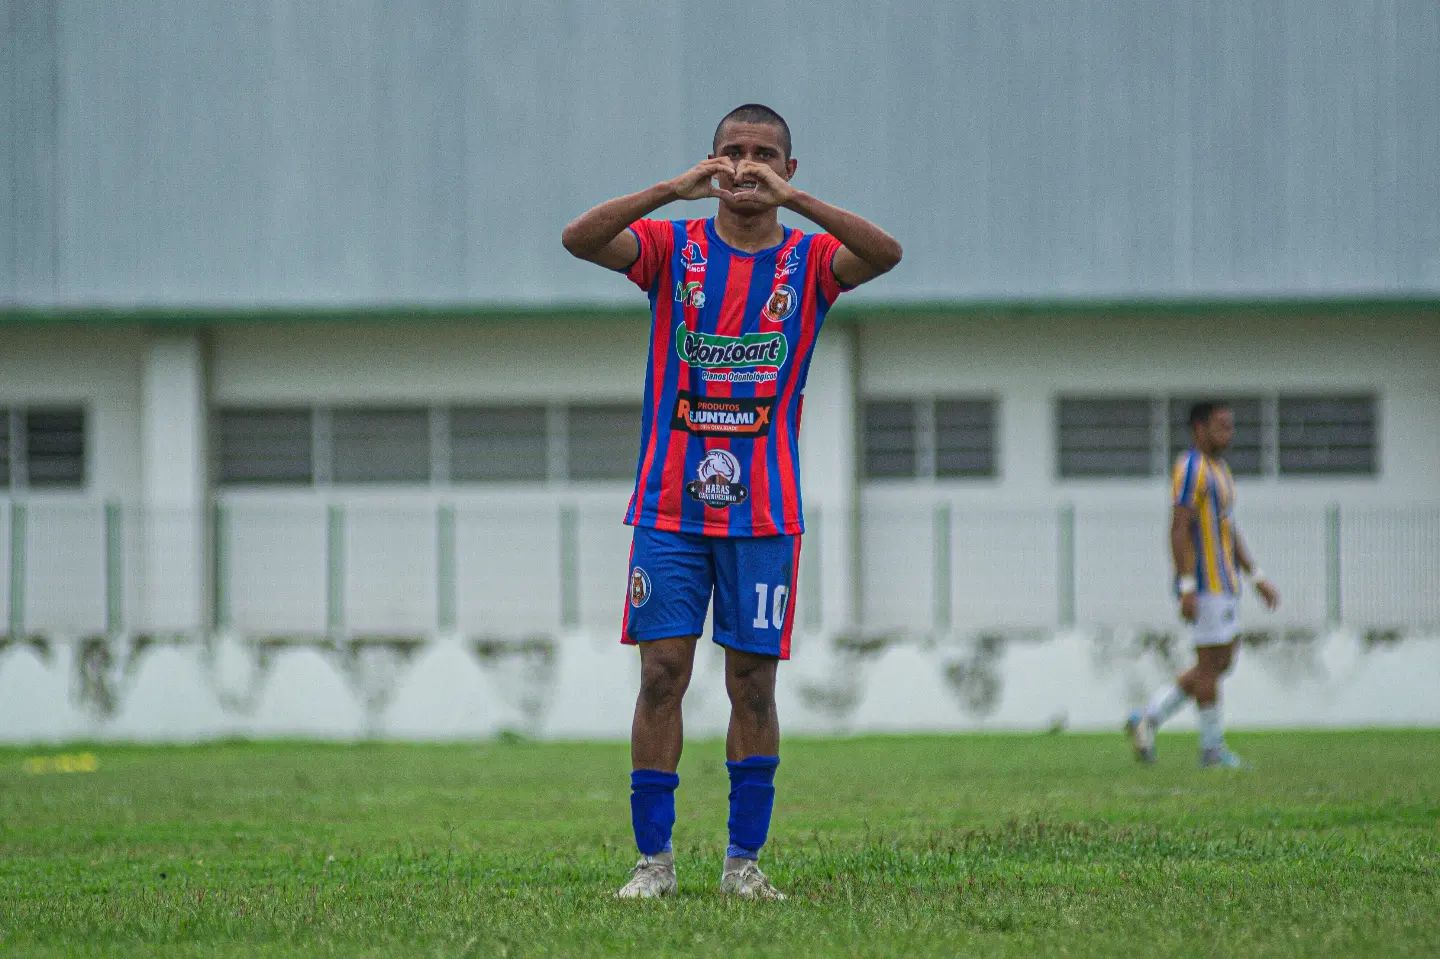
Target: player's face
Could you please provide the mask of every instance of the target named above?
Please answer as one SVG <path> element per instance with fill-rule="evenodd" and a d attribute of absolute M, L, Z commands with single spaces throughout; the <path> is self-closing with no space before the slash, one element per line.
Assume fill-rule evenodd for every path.
<path fill-rule="evenodd" d="M 793 176 L 797 165 L 795 160 L 785 154 L 780 128 L 774 124 L 731 121 L 722 127 L 712 156 L 728 157 L 736 166 L 743 160 L 751 160 L 768 166 L 784 179 L 788 180 Z M 736 194 L 736 200 L 729 205 L 741 210 L 755 204 L 757 209 L 766 208 L 765 204 L 747 200 L 744 195 L 748 190 L 753 190 L 756 184 L 750 177 L 738 182 L 729 174 L 720 174 L 716 179 L 720 188 Z"/>
<path fill-rule="evenodd" d="M 1221 407 L 1213 411 L 1205 423 L 1196 427 L 1197 439 L 1202 450 L 1216 454 L 1224 452 L 1232 443 L 1235 430 L 1233 410 Z"/>

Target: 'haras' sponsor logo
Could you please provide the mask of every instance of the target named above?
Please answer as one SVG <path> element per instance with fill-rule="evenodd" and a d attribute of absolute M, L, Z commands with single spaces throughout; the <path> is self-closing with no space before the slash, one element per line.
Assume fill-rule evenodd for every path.
<path fill-rule="evenodd" d="M 697 469 L 698 479 L 687 484 L 685 488 L 689 495 L 711 507 L 722 509 L 745 501 L 748 497 L 748 488 L 740 483 L 741 469 L 738 459 L 726 449 L 714 449 L 708 451 Z"/>

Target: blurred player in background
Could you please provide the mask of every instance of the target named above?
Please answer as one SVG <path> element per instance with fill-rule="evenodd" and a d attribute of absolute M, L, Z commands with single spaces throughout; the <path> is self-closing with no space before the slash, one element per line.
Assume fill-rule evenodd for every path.
<path fill-rule="evenodd" d="M 634 527 L 622 641 L 640 646 L 641 680 L 632 729 L 631 813 L 640 860 L 618 896 L 650 899 L 676 890 L 671 838 L 683 738 L 681 704 L 713 591 L 713 640 L 725 649 L 725 675 L 731 710 L 726 749 L 730 777 L 729 844 L 721 875 L 721 891 L 746 898 L 784 899 L 757 866 L 769 830 L 780 733 L 774 698 L 777 663 L 789 657 L 802 519 L 797 442 L 803 390 L 814 346 L 827 311 L 841 293 L 893 269 L 902 256 L 899 244 L 876 225 L 794 188 L 790 130 L 775 110 L 747 103 L 720 120 L 709 157 L 671 180 L 593 207 L 565 227 L 563 243 L 573 255 L 623 273 L 650 296 L 652 319 L 636 486 L 624 521 Z M 645 218 L 671 201 L 719 199 L 713 218 L 666 221 Z M 810 235 L 779 223 L 779 207 L 806 217 L 828 232 Z"/>
<path fill-rule="evenodd" d="M 1256 566 L 1233 519 L 1235 492 L 1232 473 L 1222 456 L 1232 441 L 1235 429 L 1233 411 L 1223 402 L 1196 403 L 1188 413 L 1193 445 L 1175 463 L 1172 479 L 1172 516 L 1169 536 L 1181 617 L 1189 625 L 1197 663 L 1173 683 L 1157 691 L 1144 711 L 1132 714 L 1126 725 L 1138 760 L 1148 763 L 1156 759 L 1155 730 L 1193 697 L 1199 716 L 1201 767 L 1239 768 L 1245 763 L 1226 747 L 1219 701 L 1220 680 L 1233 663 L 1236 647 L 1241 573 L 1248 577 L 1267 608 L 1275 609 L 1280 594 Z"/>

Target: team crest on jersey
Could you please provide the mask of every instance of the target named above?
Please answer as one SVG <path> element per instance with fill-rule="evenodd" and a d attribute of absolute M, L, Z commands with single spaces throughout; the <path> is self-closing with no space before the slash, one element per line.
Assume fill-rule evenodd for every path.
<path fill-rule="evenodd" d="M 780 279 L 795 273 L 799 267 L 799 259 L 797 247 L 791 246 L 781 251 L 777 261 L 775 273 L 775 278 Z"/>
<path fill-rule="evenodd" d="M 689 281 L 687 282 L 677 282 L 674 294 L 674 301 L 699 309 L 704 307 L 706 298 L 700 281 Z"/>
<path fill-rule="evenodd" d="M 685 273 L 705 273 L 707 261 L 702 252 L 699 243 L 693 240 L 689 240 L 682 249 L 681 256 Z"/>
<path fill-rule="evenodd" d="M 689 495 L 711 507 L 721 509 L 744 502 L 748 497 L 748 488 L 740 483 L 741 469 L 738 459 L 726 449 L 713 449 L 708 451 L 697 469 L 698 479 L 687 484 L 685 488 Z"/>
<path fill-rule="evenodd" d="M 795 290 L 790 285 L 783 285 L 778 287 L 773 291 L 762 312 L 763 319 L 773 323 L 782 323 L 794 314 L 798 301 L 798 297 Z"/>
<path fill-rule="evenodd" d="M 629 587 L 629 600 L 632 607 L 639 608 L 646 604 L 652 593 L 651 581 L 645 570 L 639 566 L 634 566 L 631 571 Z"/>

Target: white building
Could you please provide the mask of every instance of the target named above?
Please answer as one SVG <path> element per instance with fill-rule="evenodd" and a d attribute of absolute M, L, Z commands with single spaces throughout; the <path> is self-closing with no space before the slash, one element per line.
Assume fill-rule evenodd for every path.
<path fill-rule="evenodd" d="M 1245 613 L 1256 632 L 1230 690 L 1238 724 L 1435 723 L 1440 620 L 1440 189 L 1434 5 L 1313 4 L 1286 21 L 1250 4 L 1076 13 L 1062 20 L 1022 4 L 841 4 L 770 37 L 778 73 L 735 90 L 704 83 L 677 46 L 697 25 L 635 6 L 540 5 L 523 24 L 478 3 L 374 4 L 342 23 L 308 7 L 195 3 L 148 19 L 57 1 L 4 4 L 13 68 L 0 84 L 7 128 L 0 224 L 0 739 L 265 733 L 471 735 L 512 727 L 556 735 L 623 735 L 633 694 L 633 656 L 616 648 L 629 532 L 619 522 L 632 479 L 647 328 L 642 301 L 624 281 L 564 256 L 558 229 L 585 205 L 677 172 L 703 151 L 713 119 L 744 98 L 770 101 L 790 117 L 809 188 L 881 221 L 906 243 L 906 262 L 831 314 L 810 378 L 802 453 L 809 530 L 799 587 L 797 658 L 782 674 L 783 716 L 792 729 L 1108 725 L 1183 652 L 1166 589 L 1165 473 L 1188 401 L 1218 395 L 1236 404 L 1241 529 L 1286 595 L 1280 614 Z M 697 680 L 692 728 L 719 729 L 726 707 L 716 678 Z"/>

